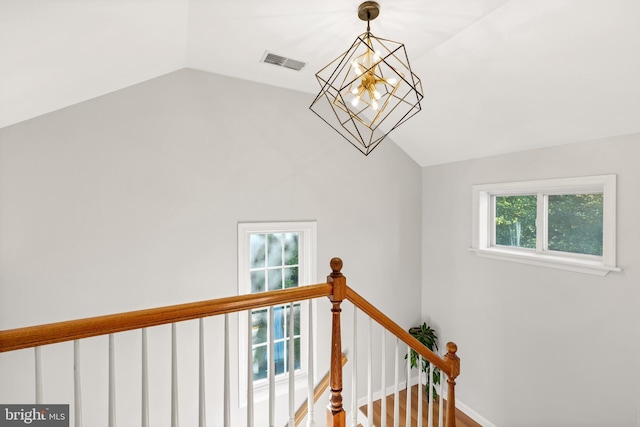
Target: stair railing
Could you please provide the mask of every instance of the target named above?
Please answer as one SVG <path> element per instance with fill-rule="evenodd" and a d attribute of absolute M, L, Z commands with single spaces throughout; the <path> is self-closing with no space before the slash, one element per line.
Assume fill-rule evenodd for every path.
<path fill-rule="evenodd" d="M 149 379 L 147 359 L 147 328 L 163 325 L 171 325 L 171 427 L 179 426 L 178 409 L 177 337 L 176 323 L 199 319 L 199 374 L 200 378 L 199 403 L 199 426 L 206 425 L 204 389 L 204 364 L 203 319 L 210 316 L 225 315 L 224 362 L 224 389 L 223 418 L 225 427 L 231 425 L 229 402 L 229 314 L 246 311 L 250 320 L 252 310 L 331 296 L 334 287 L 328 283 L 317 284 L 255 294 L 244 295 L 135 311 L 0 331 L 0 353 L 31 348 L 35 348 L 36 392 L 35 404 L 43 404 L 42 349 L 45 345 L 74 341 L 73 365 L 74 369 L 74 404 L 71 409 L 76 427 L 81 427 L 83 423 L 80 369 L 80 343 L 83 339 L 100 336 L 109 336 L 108 403 L 108 427 L 116 426 L 115 366 L 115 334 L 127 331 L 142 330 L 142 427 L 150 426 L 149 407 Z M 247 426 L 254 426 L 252 397 L 247 397 Z M 269 393 L 269 424 L 273 426 L 273 420 L 275 393 Z M 251 383 L 248 387 L 248 395 L 253 392 Z M 249 321 L 249 338 L 251 333 L 251 321 Z M 308 372 L 309 378 L 312 379 L 312 373 Z M 290 374 L 290 382 L 295 377 Z M 130 425 L 131 421 L 127 420 L 126 424 Z M 273 349 L 273 340 L 270 345 Z"/>
<path fill-rule="evenodd" d="M 335 257 L 331 262 L 332 273 L 326 280 L 334 286 L 333 294 L 328 298 L 332 301 L 333 324 L 332 355 L 331 373 L 336 376 L 331 379 L 330 418 L 333 422 L 333 426 L 346 426 L 345 414 L 342 405 L 342 371 L 338 365 L 337 357 L 341 350 L 340 327 L 340 306 L 342 301 L 347 300 L 381 326 L 385 330 L 407 345 L 408 354 L 412 350 L 418 353 L 420 358 L 419 367 L 423 358 L 447 377 L 446 421 L 444 427 L 456 427 L 455 391 L 456 379 L 460 372 L 460 360 L 456 354 L 458 346 L 452 342 L 446 343 L 447 353 L 442 357 L 434 353 L 387 316 L 352 289 L 346 285 L 346 279 L 341 272 L 343 261 Z M 410 364 L 407 360 L 406 426 L 410 426 Z M 399 426 L 398 413 L 398 376 L 396 372 L 396 386 L 394 415 L 395 425 Z M 386 391 L 384 385 L 384 355 L 383 364 L 381 405 L 385 414 Z M 369 410 L 372 411 L 371 398 L 371 387 L 369 386 Z M 396 344 L 396 371 L 398 367 L 398 348 Z M 439 426 L 443 425 L 442 418 L 443 412 L 441 409 Z M 433 384 L 433 368 L 430 372 L 431 378 L 430 384 Z M 352 360 L 355 365 L 358 361 L 354 354 Z M 354 393 L 354 408 L 358 393 Z M 355 414 L 352 426 L 357 425 Z M 370 367 L 370 357 L 372 353 L 370 348 L 368 352 Z M 421 416 L 418 425 L 423 425 Z M 356 348 L 354 331 L 354 353 Z M 369 374 L 369 385 L 371 384 L 371 374 Z M 432 391 L 430 386 L 430 397 Z"/>
<path fill-rule="evenodd" d="M 452 342 L 447 345 L 448 353 L 442 358 L 429 350 L 402 328 L 346 285 L 346 278 L 341 274 L 342 260 L 334 257 L 330 263 L 332 272 L 324 283 L 280 290 L 163 307 L 0 331 L 0 353 L 29 348 L 35 348 L 36 366 L 36 403 L 42 403 L 41 353 L 40 348 L 45 345 L 74 341 L 74 412 L 76 416 L 76 426 L 82 426 L 82 419 L 79 372 L 79 340 L 102 335 L 109 335 L 109 426 L 115 426 L 115 383 L 113 371 L 114 333 L 142 329 L 142 355 L 146 358 L 146 329 L 155 326 L 172 324 L 172 373 L 171 426 L 178 426 L 177 402 L 176 333 L 176 323 L 225 314 L 225 337 L 228 337 L 228 314 L 244 311 L 250 316 L 251 310 L 324 297 L 328 297 L 332 305 L 332 329 L 329 384 L 330 390 L 329 406 L 327 410 L 327 426 L 346 427 L 346 413 L 343 407 L 341 316 L 341 302 L 348 300 L 448 376 L 447 414 L 455 414 L 455 380 L 459 373 L 460 362 L 456 354 L 457 347 Z M 149 426 L 148 407 L 148 391 L 143 384 L 142 426 Z M 225 398 L 228 399 L 228 362 L 229 358 L 228 339 L 225 338 Z M 204 425 L 205 416 L 203 407 L 204 393 L 201 383 L 200 404 L 200 424 Z M 200 320 L 200 357 L 201 370 L 203 365 L 202 320 Z M 224 424 L 229 425 L 229 402 L 224 403 Z M 455 416 L 447 416 L 446 427 L 455 427 Z M 144 382 L 147 375 L 146 368 L 143 363 L 142 376 Z M 248 425 L 253 426 L 252 415 L 248 414 Z M 199 376 L 205 376 L 202 370 Z"/>

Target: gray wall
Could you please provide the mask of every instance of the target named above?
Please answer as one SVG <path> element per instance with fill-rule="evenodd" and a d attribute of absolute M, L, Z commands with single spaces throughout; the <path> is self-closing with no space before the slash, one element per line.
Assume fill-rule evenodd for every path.
<path fill-rule="evenodd" d="M 423 168 L 423 277 L 422 316 L 434 324 L 445 340 L 453 340 L 458 344 L 462 365 L 457 398 L 497 426 L 524 426 L 639 426 L 640 343 L 639 288 L 640 223 L 637 218 L 640 207 L 640 167 L 640 133 L 615 138 Z M 600 277 L 479 257 L 468 251 L 471 244 L 471 188 L 473 184 L 604 174 L 618 175 L 617 247 L 618 265 L 624 271 Z"/>
<path fill-rule="evenodd" d="M 0 328 L 3 329 L 233 295 L 237 293 L 237 222 L 246 221 L 318 220 L 318 281 L 324 281 L 331 256 L 342 256 L 350 285 L 406 328 L 420 319 L 421 232 L 421 169 L 392 142 L 384 143 L 366 158 L 308 110 L 312 96 L 192 70 L 184 70 L 0 130 Z M 1 402 L 19 402 L 32 399 L 32 373 L 21 379 L 7 363 L 2 364 Z M 120 377 L 136 376 L 138 339 L 124 333 L 118 340 Z M 46 365 L 45 401 L 69 402 L 71 386 L 57 386 L 58 376 L 70 375 L 70 369 Z M 181 350 L 181 382 L 194 377 L 192 351 Z M 136 395 L 121 390 L 119 418 L 135 412 Z M 180 413 L 186 425 L 193 424 L 195 401 L 183 396 Z M 193 346 L 194 327 L 181 325 L 181 348 Z M 86 370 L 104 370 L 105 356 L 94 355 L 85 362 Z M 18 352 L 12 357 L 32 372 L 33 352 Z M 105 388 L 101 389 L 102 403 L 87 401 L 88 407 L 104 414 Z M 327 327 L 320 327 L 321 358 L 327 350 Z M 163 378 L 168 374 L 168 358 L 163 355 L 157 364 Z M 329 321 L 328 304 L 319 303 L 319 320 Z M 159 334 L 157 347 L 167 348 L 166 334 Z M 321 359 L 318 370 L 322 375 L 329 364 Z M 105 377 L 85 380 L 103 385 Z M 209 369 L 213 381 L 221 373 Z M 345 340 L 350 340 L 349 327 L 345 326 Z M 94 339 L 102 349 L 106 342 Z"/>

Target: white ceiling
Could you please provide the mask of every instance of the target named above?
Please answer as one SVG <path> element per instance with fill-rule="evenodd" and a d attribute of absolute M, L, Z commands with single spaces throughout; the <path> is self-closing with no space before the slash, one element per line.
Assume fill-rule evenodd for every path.
<path fill-rule="evenodd" d="M 415 73 L 422 79 L 425 95 L 422 112 L 392 133 L 390 137 L 422 166 L 617 135 L 640 132 L 640 0 L 379 0 L 382 14 L 370 25 L 374 35 L 404 42 Z M 315 94 L 319 89 L 313 74 L 345 50 L 367 26 L 355 16 L 359 0 L 195 0 L 1 0 L 0 5 L 0 128 L 183 68 L 194 68 Z M 301 73 L 259 62 L 266 50 L 308 63 Z"/>

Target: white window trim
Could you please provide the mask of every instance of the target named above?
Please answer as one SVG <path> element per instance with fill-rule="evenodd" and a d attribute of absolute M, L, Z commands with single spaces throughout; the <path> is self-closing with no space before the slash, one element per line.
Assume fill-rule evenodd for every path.
<path fill-rule="evenodd" d="M 238 295 L 249 294 L 251 288 L 249 270 L 249 236 L 253 233 L 299 232 L 299 257 L 303 257 L 299 262 L 299 286 L 314 284 L 317 276 L 317 223 L 313 221 L 267 222 L 238 223 Z M 247 316 L 245 311 L 238 315 L 239 377 L 239 407 L 247 407 L 247 375 L 246 366 L 248 346 L 247 339 Z M 304 389 L 308 386 L 308 341 L 302 340 L 301 345 L 301 368 L 295 376 L 295 390 Z M 254 402 L 260 402 L 268 399 L 269 386 L 268 379 L 254 380 Z M 276 396 L 288 394 L 288 372 L 275 377 L 275 390 Z M 301 302 L 301 335 L 308 338 L 308 302 Z M 311 300 L 313 312 L 313 333 L 311 338 L 313 342 L 313 359 L 317 358 L 316 347 L 316 333 L 317 329 L 316 315 L 317 311 L 315 301 Z M 316 378 L 316 364 L 314 364 L 314 378 Z"/>
<path fill-rule="evenodd" d="M 472 186 L 472 244 L 470 250 L 480 256 L 595 275 L 604 276 L 613 271 L 622 271 L 616 265 L 616 175 L 600 175 L 596 176 L 552 179 L 504 183 L 484 184 Z M 541 250 L 543 243 L 539 241 L 537 250 L 518 248 L 500 247 L 493 245 L 494 227 L 492 219 L 492 195 L 503 195 L 536 194 L 541 192 L 548 194 L 563 194 L 597 192 L 603 192 L 603 253 L 602 257 Z M 545 207 L 538 203 L 538 219 Z M 538 223 L 538 228 L 543 224 Z"/>

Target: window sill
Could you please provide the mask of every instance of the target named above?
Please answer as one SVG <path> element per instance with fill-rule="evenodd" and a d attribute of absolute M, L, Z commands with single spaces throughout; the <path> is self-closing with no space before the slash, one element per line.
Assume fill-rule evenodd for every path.
<path fill-rule="evenodd" d="M 539 266 L 600 276 L 606 276 L 610 271 L 619 272 L 623 270 L 621 268 L 604 265 L 601 262 L 553 255 L 545 255 L 537 253 L 519 252 L 496 248 L 470 248 L 469 250 L 479 256 L 522 263 Z"/>

